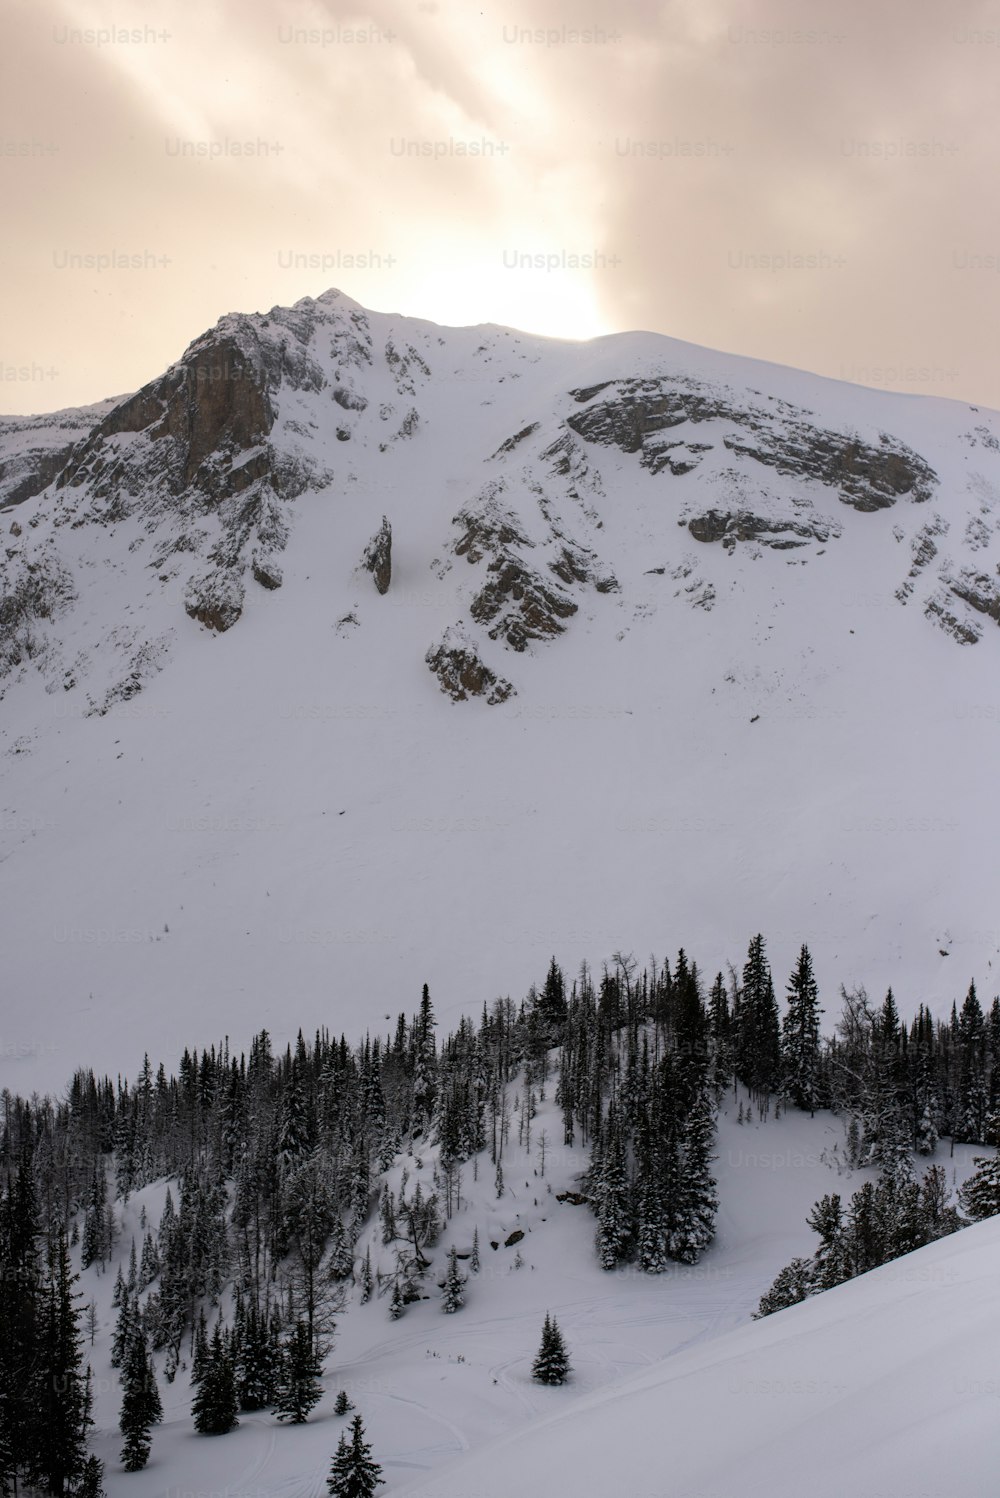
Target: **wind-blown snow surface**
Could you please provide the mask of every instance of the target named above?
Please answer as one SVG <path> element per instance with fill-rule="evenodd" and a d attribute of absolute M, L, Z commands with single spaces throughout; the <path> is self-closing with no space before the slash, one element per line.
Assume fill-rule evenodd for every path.
<path fill-rule="evenodd" d="M 857 1498 L 987 1498 L 998 1489 L 996 1442 L 983 1439 L 985 1430 L 995 1430 L 998 1392 L 996 1349 L 1000 1325 L 1000 1286 L 996 1272 L 1000 1225 L 994 1218 L 759 1323 L 680 1354 L 614 1388 L 579 1401 L 555 1398 L 552 1417 L 435 1475 L 433 1485 L 405 1486 L 398 1492 L 417 1498 L 503 1498 L 516 1494 L 572 1493 L 577 1498 L 669 1496 L 678 1498 Z"/>
<path fill-rule="evenodd" d="M 322 386 L 275 389 L 276 440 L 323 476 L 283 507 L 291 524 L 277 592 L 250 583 L 239 623 L 216 636 L 185 614 L 181 550 L 161 583 L 143 516 L 75 524 L 92 491 L 50 488 L 15 509 L 21 547 L 49 538 L 77 593 L 71 609 L 45 621 L 0 707 L 0 905 L 5 917 L 5 993 L 0 1031 L 0 1084 L 16 1091 L 62 1086 L 76 1064 L 136 1072 L 144 1051 L 167 1060 L 228 1033 L 239 1049 L 265 1024 L 280 1042 L 322 1023 L 351 1037 L 414 1004 L 426 979 L 443 1025 L 541 977 L 553 952 L 571 973 L 618 950 L 662 956 L 683 944 L 707 974 L 743 959 L 750 936 L 764 932 L 780 986 L 803 940 L 810 944 L 829 1012 L 841 982 L 894 987 L 904 1014 L 926 999 L 940 1012 L 975 979 L 989 998 L 1000 951 L 995 874 L 999 632 L 989 616 L 968 614 L 982 638 L 963 646 L 922 611 L 967 562 L 995 574 L 1000 516 L 1000 418 L 952 403 L 864 390 L 638 333 L 568 345 L 489 328 L 450 330 L 404 318 L 367 314 L 374 361 L 349 375 L 368 409 L 348 410 L 329 395 L 343 375 L 330 341 L 357 307 L 335 293 L 297 307 Z M 633 453 L 579 439 L 569 480 L 543 455 L 583 404 L 567 391 L 653 376 L 691 382 L 745 405 L 791 402 L 822 427 L 878 446 L 882 432 L 924 457 L 939 479 L 930 498 L 862 514 L 827 485 L 778 473 L 721 443 L 727 419 L 677 429 L 715 445 L 691 473 L 650 472 Z M 541 549 L 540 488 L 552 522 L 615 577 L 618 590 L 579 585 L 565 633 L 517 653 L 468 622 L 469 603 L 489 574 L 454 551 L 456 514 L 493 482 Z M 498 706 L 449 700 L 423 657 L 458 621 L 517 694 Z M 729 549 L 693 539 L 684 517 L 729 505 L 829 528 L 793 551 L 742 540 Z M 383 598 L 357 564 L 385 512 L 393 528 L 393 583 Z M 417 350 L 406 377 L 381 351 Z M 115 701 L 138 659 L 142 692 Z M 539 430 L 497 457 L 503 443 L 537 421 Z M 274 318 L 250 320 L 261 339 L 275 334 Z M 916 566 L 923 537 L 935 548 L 933 564 Z M 115 439 L 126 460 L 139 439 Z M 909 598 L 894 597 L 916 565 Z"/>
<path fill-rule="evenodd" d="M 120 1381 L 108 1363 L 115 1268 L 84 1270 L 79 1289 L 98 1304 L 98 1334 L 90 1350 L 97 1393 L 92 1447 L 105 1461 L 108 1498 L 320 1498 L 344 1420 L 332 1414 L 337 1391 L 344 1388 L 360 1414 L 390 1491 L 428 1498 L 535 1498 L 563 1492 L 587 1498 L 738 1498 L 759 1493 L 824 1498 L 991 1498 L 995 1494 L 996 1350 L 1000 1305 L 995 1268 L 1000 1222 L 977 1226 L 763 1323 L 747 1323 L 780 1267 L 817 1247 L 805 1217 L 818 1197 L 836 1191 L 846 1201 L 873 1172 L 843 1169 L 844 1120 L 793 1113 L 755 1125 L 736 1122 L 745 1094 L 722 1110 L 715 1164 L 720 1202 L 716 1239 L 700 1263 L 650 1277 L 626 1265 L 611 1274 L 599 1268 L 593 1245 L 595 1220 L 589 1208 L 556 1199 L 578 1186 L 589 1152 L 561 1146 L 561 1116 L 550 1081 L 527 1144 L 519 1144 L 517 1112 L 503 1157 L 505 1193 L 498 1201 L 488 1152 L 462 1165 L 461 1204 L 433 1249 L 423 1300 L 394 1322 L 387 1315 L 393 1251 L 383 1246 L 375 1213 L 354 1248 L 357 1266 L 367 1250 L 388 1281 L 366 1306 L 351 1284 L 324 1372 L 324 1396 L 303 1427 L 282 1427 L 271 1412 L 241 1416 L 239 1429 L 222 1438 L 200 1437 L 192 1430 L 187 1370 L 168 1386 L 156 1361 L 165 1414 L 143 1474 L 125 1474 L 119 1463 Z M 561 1389 L 539 1386 L 530 1377 L 545 1312 L 554 1314 L 567 1340 L 574 1375 Z M 481 1271 L 468 1275 L 464 1308 L 444 1315 L 439 1290 L 450 1245 L 467 1256 L 478 1227 Z M 143 1206 L 155 1231 L 165 1196 L 162 1184 L 149 1186 L 116 1209 L 121 1229 L 115 1257 L 125 1267 Z M 428 1191 L 438 1150 L 398 1159 L 387 1179 L 398 1198 L 402 1169 Z M 938 1153 L 951 1187 L 965 1180 L 977 1149 L 962 1145 Z"/>

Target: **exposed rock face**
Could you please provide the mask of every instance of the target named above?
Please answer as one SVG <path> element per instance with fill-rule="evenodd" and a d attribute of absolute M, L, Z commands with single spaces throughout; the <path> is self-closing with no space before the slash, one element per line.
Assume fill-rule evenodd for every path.
<path fill-rule="evenodd" d="M 883 435 L 877 448 L 849 435 L 821 429 L 810 419 L 812 413 L 775 399 L 764 406 L 737 403 L 730 393 L 677 377 L 670 380 L 624 380 L 570 393 L 582 404 L 612 388 L 615 395 L 590 405 L 585 411 L 566 417 L 566 425 L 588 441 L 617 447 L 628 453 L 639 453 L 641 464 L 655 474 L 667 467 L 677 476 L 691 471 L 716 444 L 708 440 L 665 439 L 661 434 L 688 425 L 723 424 L 737 431 L 720 431 L 719 439 L 726 450 L 752 459 L 784 475 L 811 479 L 837 490 L 842 501 L 864 512 L 885 508 L 907 493 L 915 503 L 929 499 L 937 480 L 932 468 L 903 444 Z"/>
<path fill-rule="evenodd" d="M 808 520 L 798 520 L 760 516 L 747 511 L 722 511 L 710 509 L 688 521 L 688 530 L 694 539 L 704 543 L 721 542 L 725 548 L 730 550 L 739 542 L 754 541 L 778 550 L 795 548 L 813 541 L 824 542 L 830 538 L 831 528 L 818 517 Z"/>
<path fill-rule="evenodd" d="M 456 514 L 452 523 L 460 528 L 461 534 L 452 546 L 455 556 L 464 557 L 472 565 L 488 555 L 497 555 L 502 548 L 515 544 L 530 547 L 534 544 L 527 535 L 522 522 L 514 511 L 502 502 L 503 484 L 491 481 L 484 489 L 478 501 L 465 507 Z"/>
<path fill-rule="evenodd" d="M 971 569 L 964 569 L 956 576 L 950 576 L 948 580 L 951 591 L 978 612 L 991 618 L 995 623 L 1000 624 L 1000 579 L 980 573 L 976 573 Z"/>
<path fill-rule="evenodd" d="M 470 615 L 476 622 L 490 625 L 488 632 L 492 639 L 503 637 L 513 650 L 523 651 L 530 640 L 548 639 L 562 632 L 564 620 L 576 613 L 578 605 L 564 593 L 550 585 L 512 553 L 507 552 L 491 562 L 488 571 L 492 575 L 470 605 Z"/>
<path fill-rule="evenodd" d="M 438 678 L 442 689 L 456 701 L 464 701 L 472 697 L 485 697 L 488 704 L 495 705 L 516 694 L 511 682 L 497 676 L 481 659 L 471 639 L 458 627 L 450 627 L 438 646 L 429 650 L 425 658 L 428 665 Z"/>
<path fill-rule="evenodd" d="M 175 495 L 195 484 L 209 500 L 221 500 L 268 473 L 267 452 L 254 452 L 270 433 L 274 418 L 259 337 L 249 319 L 232 319 L 238 326 L 220 336 L 209 334 L 193 343 L 179 364 L 110 411 L 81 445 L 59 477 L 58 488 L 90 482 L 95 494 L 109 493 L 117 481 L 131 478 L 133 451 L 113 439 L 139 433 L 156 449 L 150 460 L 157 477 Z"/>
<path fill-rule="evenodd" d="M 39 493 L 55 479 L 65 466 L 75 447 L 119 401 L 111 399 L 86 407 L 69 409 L 39 416 L 17 417 L 0 417 L 0 508 L 20 504 Z"/>
<path fill-rule="evenodd" d="M 392 541 L 391 528 L 387 519 L 383 514 L 381 527 L 368 544 L 363 559 L 363 565 L 373 576 L 376 588 L 381 596 L 388 592 L 391 580 L 391 549 Z"/>
<path fill-rule="evenodd" d="M 185 609 L 188 615 L 212 630 L 221 633 L 232 627 L 242 615 L 245 591 L 240 572 L 218 569 L 202 577 L 191 580 L 185 594 Z"/>
<path fill-rule="evenodd" d="M 252 566 L 252 574 L 255 580 L 267 590 L 272 591 L 281 587 L 283 580 L 282 568 L 276 564 L 272 558 L 254 555 Z"/>
<path fill-rule="evenodd" d="M 938 624 L 960 644 L 975 643 L 981 638 L 981 628 L 974 623 L 970 623 L 967 617 L 960 617 L 954 608 L 950 607 L 947 594 L 938 593 L 929 598 L 925 603 L 924 612 L 927 617 Z"/>

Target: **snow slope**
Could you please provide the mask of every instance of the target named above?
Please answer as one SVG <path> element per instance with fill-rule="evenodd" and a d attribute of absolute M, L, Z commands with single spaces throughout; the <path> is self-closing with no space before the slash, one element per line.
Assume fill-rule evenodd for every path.
<path fill-rule="evenodd" d="M 92 1447 L 105 1461 L 108 1498 L 177 1498 L 190 1493 L 225 1498 L 319 1498 L 344 1421 L 332 1412 L 342 1387 L 360 1412 L 389 1491 L 460 1498 L 559 1492 L 694 1495 L 724 1498 L 765 1490 L 742 1483 L 758 1470 L 779 1495 L 815 1491 L 822 1495 L 988 1496 L 996 1381 L 989 1383 L 996 1333 L 995 1224 L 979 1226 L 763 1323 L 749 1323 L 760 1296 L 787 1261 L 816 1247 L 805 1216 L 819 1196 L 835 1190 L 846 1200 L 872 1173 L 843 1169 L 843 1121 L 795 1114 L 739 1125 L 735 1098 L 722 1111 L 715 1166 L 720 1198 L 717 1239 L 699 1264 L 648 1277 L 627 1265 L 610 1274 L 599 1268 L 593 1248 L 594 1217 L 587 1207 L 557 1201 L 587 1165 L 587 1151 L 561 1147 L 560 1115 L 550 1088 L 532 1124 L 531 1145 L 519 1146 L 517 1113 L 504 1157 L 506 1193 L 497 1201 L 488 1154 L 464 1165 L 460 1205 L 433 1249 L 427 1299 L 390 1321 L 387 1291 L 362 1306 L 352 1286 L 324 1374 L 325 1394 L 303 1427 L 283 1428 L 270 1412 L 241 1416 L 240 1428 L 221 1439 L 193 1433 L 186 1370 L 161 1390 L 165 1412 L 146 1471 L 127 1475 L 118 1464 L 120 1385 L 106 1358 L 115 1316 L 109 1305 L 115 1269 L 83 1271 L 80 1290 L 100 1306 L 93 1360 L 97 1396 Z M 962 1436 L 966 1487 L 931 1482 L 921 1441 L 909 1456 L 893 1444 L 906 1424 L 947 1438 L 941 1472 L 958 1465 L 945 1423 L 963 1401 L 973 1409 Z M 535 1385 L 529 1373 L 546 1311 L 554 1313 L 569 1345 L 574 1374 L 560 1390 Z M 466 1255 L 478 1227 L 482 1268 L 468 1279 L 464 1308 L 444 1316 L 437 1288 L 452 1243 Z M 162 1184 L 147 1187 L 116 1209 L 121 1226 L 116 1255 L 125 1266 L 143 1205 L 155 1230 L 165 1195 Z M 399 1158 L 388 1179 L 397 1196 L 403 1168 L 429 1190 L 436 1150 Z M 395 1261 L 381 1243 L 376 1213 L 355 1249 L 389 1274 Z M 939 1149 L 951 1185 L 964 1181 L 976 1149 L 957 1145 L 953 1159 Z M 544 1176 L 539 1152 L 542 1132 L 547 1135 Z M 504 1241 L 519 1228 L 525 1236 L 509 1248 Z"/>
<path fill-rule="evenodd" d="M 432 1481 L 392 1490 L 417 1498 L 503 1498 L 510 1494 L 572 1493 L 580 1498 L 603 1498 L 612 1493 L 717 1498 L 868 1498 L 890 1494 L 918 1498 L 987 1498 L 996 1492 L 996 1346 L 1000 1323 L 1000 1292 L 996 1272 L 1000 1225 L 994 1218 L 749 1327 L 680 1353 L 614 1388 L 579 1400 L 559 1389 L 550 1400 L 552 1413 L 532 1427 L 452 1465 Z"/>
<path fill-rule="evenodd" d="M 225 319 L 151 389 L 107 412 L 58 480 L 5 517 L 5 591 L 17 604 L 0 720 L 0 883 L 7 975 L 0 1017 L 0 1087 L 60 1087 L 77 1064 L 128 1070 L 229 1033 L 237 1049 L 265 1024 L 279 1043 L 323 1023 L 352 1037 L 415 1003 L 425 980 L 445 1026 L 505 991 L 519 998 L 555 954 L 570 973 L 622 951 L 673 953 L 682 943 L 710 977 L 762 930 L 781 986 L 802 941 L 809 941 L 829 1013 L 841 982 L 893 987 L 904 1014 L 924 999 L 940 1012 L 975 979 L 989 1000 L 1000 955 L 995 876 L 998 629 L 989 611 L 1000 552 L 1000 416 L 953 403 L 865 390 L 639 333 L 571 345 L 492 328 L 454 329 L 363 310 L 335 292 L 262 317 Z M 162 455 L 193 453 L 155 425 L 171 390 L 224 347 L 264 381 L 274 426 L 249 449 L 223 435 L 190 481 L 171 480 Z M 516 693 L 496 706 L 446 696 L 424 657 L 454 628 Z M 866 510 L 849 484 L 854 440 L 863 452 L 915 454 L 935 475 L 924 499 L 904 491 Z M 502 628 L 519 622 L 519 567 L 576 607 L 559 632 L 516 649 Z M 185 604 L 206 579 L 243 600 L 240 619 L 220 633 L 190 618 Z M 393 583 L 382 597 L 359 562 L 384 513 L 393 527 Z M 476 620 L 493 561 L 514 566 L 498 614 Z M 283 573 L 277 590 L 253 581 L 251 553 Z M 259 505 L 248 532 L 231 519 L 244 491 Z M 687 403 L 676 424 L 654 431 L 663 400 Z M 807 471 L 832 451 L 844 482 Z M 486 550 L 459 548 L 472 522 Z M 976 606 L 954 591 L 979 578 Z M 506 515 L 522 539 L 496 540 Z"/>

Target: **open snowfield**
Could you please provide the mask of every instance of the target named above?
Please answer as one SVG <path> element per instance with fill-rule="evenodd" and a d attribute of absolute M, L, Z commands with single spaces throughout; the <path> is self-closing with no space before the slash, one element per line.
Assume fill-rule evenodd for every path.
<path fill-rule="evenodd" d="M 594 1217 L 587 1207 L 555 1201 L 587 1164 L 586 1151 L 561 1148 L 561 1123 L 550 1090 L 532 1124 L 531 1149 L 518 1148 L 516 1121 L 505 1161 L 506 1194 L 497 1202 L 488 1155 L 463 1167 L 462 1206 L 443 1230 L 426 1283 L 432 1298 L 390 1321 L 387 1295 L 360 1306 L 352 1288 L 324 1374 L 325 1395 L 305 1426 L 285 1428 L 269 1413 L 241 1416 L 239 1429 L 224 1437 L 200 1437 L 192 1430 L 186 1373 L 161 1388 L 165 1414 L 144 1473 L 125 1474 L 118 1463 L 120 1384 L 107 1362 L 113 1272 L 84 1271 L 80 1290 L 103 1308 L 93 1359 L 98 1391 L 93 1449 L 105 1460 L 108 1498 L 323 1498 L 330 1460 L 346 1420 L 331 1413 L 341 1387 L 360 1411 L 389 1490 L 445 1498 L 558 1492 L 722 1498 L 760 1492 L 800 1495 L 805 1473 L 823 1498 L 892 1493 L 897 1498 L 988 1498 L 984 1467 L 970 1464 L 960 1485 L 948 1487 L 958 1429 L 978 1454 L 990 1449 L 982 1421 L 995 1421 L 997 1306 L 995 1224 L 980 1225 L 765 1322 L 748 1324 L 760 1296 L 789 1259 L 816 1247 L 804 1218 L 818 1196 L 834 1190 L 847 1199 L 871 1173 L 842 1170 L 843 1127 L 832 1115 L 789 1115 L 759 1125 L 738 1125 L 732 1098 L 721 1116 L 716 1168 L 721 1198 L 717 1240 L 701 1262 L 652 1277 L 628 1268 L 604 1273 L 593 1254 Z M 529 1376 L 546 1311 L 557 1316 L 575 1372 L 564 1388 L 540 1387 Z M 478 1226 L 481 1272 L 470 1276 L 464 1309 L 444 1316 L 435 1283 L 452 1243 L 467 1254 Z M 133 1196 L 117 1251 L 124 1261 L 144 1202 L 155 1229 L 165 1189 L 159 1184 Z M 972 1165 L 973 1146 L 938 1149 L 951 1181 L 962 1182 Z M 374 1219 L 356 1247 L 391 1268 Z M 388 1180 L 394 1190 L 405 1163 L 412 1182 L 433 1172 L 432 1150 L 421 1165 L 401 1160 Z M 923 1432 L 912 1458 L 896 1446 L 910 1425 Z M 928 1467 L 924 1442 L 945 1446 L 939 1465 Z M 545 1177 L 537 1175 L 542 1131 L 547 1135 Z M 515 1248 L 503 1243 L 519 1227 L 526 1235 Z"/>

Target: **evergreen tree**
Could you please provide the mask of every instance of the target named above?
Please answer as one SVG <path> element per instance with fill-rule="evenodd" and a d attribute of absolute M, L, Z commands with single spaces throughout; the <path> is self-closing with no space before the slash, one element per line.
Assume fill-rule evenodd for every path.
<path fill-rule="evenodd" d="M 736 1073 L 748 1088 L 761 1109 L 765 1108 L 767 1098 L 777 1087 L 780 1074 L 780 1039 L 778 1013 L 771 973 L 766 959 L 764 938 L 759 933 L 750 943 L 735 1020 L 736 1038 Z"/>
<path fill-rule="evenodd" d="M 567 1018 L 567 1007 L 564 975 L 552 956 L 543 989 L 538 999 L 538 1010 L 543 1026 L 546 1042 L 550 1046 L 558 1043 Z"/>
<path fill-rule="evenodd" d="M 147 1288 L 159 1274 L 160 1266 L 156 1244 L 151 1233 L 147 1231 L 145 1235 L 141 1259 L 139 1275 L 139 1284 L 141 1289 Z"/>
<path fill-rule="evenodd" d="M 395 1217 L 394 1198 L 387 1185 L 384 1185 L 380 1201 L 380 1213 L 381 1235 L 383 1246 L 391 1243 L 399 1236 Z"/>
<path fill-rule="evenodd" d="M 110 1358 L 111 1366 L 117 1369 L 124 1367 L 130 1345 L 141 1325 L 137 1299 L 125 1286 L 112 1341 Z"/>
<path fill-rule="evenodd" d="M 422 991 L 421 1006 L 414 1039 L 415 1049 L 413 1084 L 413 1101 L 415 1116 L 420 1127 L 426 1127 L 433 1115 L 436 1096 L 436 1079 L 437 1063 L 434 1033 L 435 1020 L 428 986 L 425 982 Z"/>
<path fill-rule="evenodd" d="M 281 1360 L 280 1346 L 276 1346 L 274 1332 L 264 1314 L 252 1303 L 242 1310 L 234 1354 L 237 1395 L 240 1409 L 244 1411 L 256 1411 L 267 1407 L 272 1403 Z"/>
<path fill-rule="evenodd" d="M 788 1005 L 782 1026 L 781 1056 L 783 1088 L 796 1107 L 814 1114 L 817 1103 L 820 1049 L 818 990 L 813 971 L 812 960 L 807 946 L 803 944 L 794 970 L 788 982 Z"/>
<path fill-rule="evenodd" d="M 718 1202 L 710 1169 L 715 1132 L 714 1113 L 710 1103 L 707 1088 L 703 1088 L 683 1123 L 681 1135 L 681 1162 L 674 1221 L 668 1241 L 672 1258 L 684 1263 L 694 1263 L 713 1240 Z"/>
<path fill-rule="evenodd" d="M 78 1325 L 80 1314 L 73 1289 L 78 1277 L 72 1272 L 66 1235 L 59 1233 L 49 1250 L 46 1282 L 43 1289 L 39 1327 L 38 1374 L 34 1388 L 36 1444 L 27 1472 L 30 1479 L 58 1498 L 80 1478 L 86 1458 L 86 1432 L 91 1422 L 89 1376 L 83 1365 L 82 1350 L 83 1338 Z"/>
<path fill-rule="evenodd" d="M 818 1290 L 825 1290 L 843 1282 L 851 1276 L 849 1257 L 840 1195 L 828 1194 L 815 1204 L 807 1218 L 807 1224 L 820 1236 L 820 1246 L 814 1257 L 813 1268 L 813 1279 Z"/>
<path fill-rule="evenodd" d="M 84 1462 L 79 1482 L 76 1491 L 75 1498 L 106 1498 L 106 1491 L 104 1487 L 104 1465 L 97 1456 L 91 1455 Z"/>
<path fill-rule="evenodd" d="M 639 1267 L 646 1273 L 661 1273 L 666 1271 L 670 1264 L 669 1237 L 670 1226 L 658 1178 L 661 1174 L 659 1162 L 655 1161 L 644 1170 L 638 1203 L 638 1222 L 637 1243 Z"/>
<path fill-rule="evenodd" d="M 474 1229 L 473 1241 L 470 1259 L 470 1268 L 473 1273 L 478 1273 L 480 1266 L 480 1254 L 478 1232 L 478 1224 Z"/>
<path fill-rule="evenodd" d="M 341 1389 L 338 1393 L 334 1407 L 334 1413 L 339 1416 L 351 1412 L 354 1408 L 345 1390 Z"/>
<path fill-rule="evenodd" d="M 754 1319 L 759 1319 L 800 1302 L 816 1292 L 816 1288 L 812 1265 L 804 1258 L 796 1258 L 787 1266 L 781 1270 L 770 1288 L 761 1299 L 757 1310 L 754 1314 Z"/>
<path fill-rule="evenodd" d="M 975 1170 L 966 1182 L 960 1194 L 960 1200 L 967 1214 L 975 1220 L 982 1220 L 1000 1213 L 1000 1156 L 974 1158 Z"/>
<path fill-rule="evenodd" d="M 321 1360 L 316 1354 L 307 1321 L 301 1320 L 295 1324 L 285 1343 L 279 1382 L 274 1405 L 277 1418 L 292 1423 L 304 1423 L 310 1411 L 322 1396 L 322 1386 L 319 1381 L 322 1370 Z"/>
<path fill-rule="evenodd" d="M 540 1348 L 532 1367 L 532 1376 L 536 1381 L 550 1385 L 562 1385 L 571 1370 L 565 1345 L 561 1332 L 554 1318 L 547 1313 L 544 1322 Z"/>
<path fill-rule="evenodd" d="M 123 1372 L 123 1386 L 124 1390 L 119 1423 L 124 1442 L 121 1452 L 121 1459 L 126 1471 L 132 1472 L 141 1470 L 145 1467 L 151 1448 L 150 1434 L 152 1426 L 162 1420 L 162 1407 L 144 1334 L 140 1329 L 132 1338 L 126 1355 Z"/>
<path fill-rule="evenodd" d="M 5 1475 L 12 1484 L 31 1467 L 39 1428 L 35 1392 L 40 1373 L 40 1347 L 42 1312 L 42 1276 L 38 1248 L 40 1230 L 38 1206 L 31 1158 L 25 1149 L 5 1195 L 0 1200 L 0 1427 L 4 1448 L 0 1457 Z"/>
<path fill-rule="evenodd" d="M 360 1415 L 356 1414 L 351 1423 L 349 1440 L 346 1433 L 342 1434 L 333 1461 L 327 1484 L 328 1492 L 335 1498 L 372 1498 L 377 1487 L 384 1484 L 380 1465 L 371 1459 L 371 1446 L 364 1441 L 364 1427 Z"/>
<path fill-rule="evenodd" d="M 443 1290 L 442 1310 L 447 1313 L 454 1313 L 464 1306 L 466 1280 L 459 1270 L 456 1247 L 452 1246 L 449 1252 L 447 1269 Z"/>
<path fill-rule="evenodd" d="M 359 1281 L 361 1290 L 360 1303 L 365 1305 L 370 1299 L 374 1289 L 374 1277 L 371 1262 L 370 1245 L 366 1250 L 365 1256 L 362 1262 Z"/>
<path fill-rule="evenodd" d="M 596 1243 L 599 1258 L 603 1268 L 610 1271 L 626 1256 L 632 1237 L 632 1197 L 624 1146 L 613 1103 L 608 1118 L 606 1141 L 602 1150 L 595 1144 L 595 1162 L 591 1173 L 597 1177 L 594 1199 L 598 1220 Z"/>
<path fill-rule="evenodd" d="M 985 1127 L 989 1109 L 989 1092 L 986 1073 L 986 1023 L 978 999 L 974 983 L 971 983 L 959 1017 L 958 1034 L 958 1094 L 954 1136 L 956 1140 L 979 1143 L 985 1141 Z"/>
<path fill-rule="evenodd" d="M 121 1264 L 119 1263 L 113 1288 L 111 1304 L 114 1309 L 120 1309 L 126 1297 L 126 1287 Z M 87 1258 L 87 1250 L 83 1249 L 81 1257 L 82 1265 L 85 1269 L 92 1260 Z"/>
<path fill-rule="evenodd" d="M 192 1405 L 192 1412 L 195 1428 L 200 1433 L 210 1435 L 225 1434 L 238 1425 L 236 1388 L 233 1364 L 222 1335 L 221 1325 L 217 1323 L 206 1354 Z"/>
<path fill-rule="evenodd" d="M 394 1281 L 388 1316 L 394 1320 L 399 1319 L 405 1312 L 405 1302 L 400 1280 L 397 1276 Z"/>

